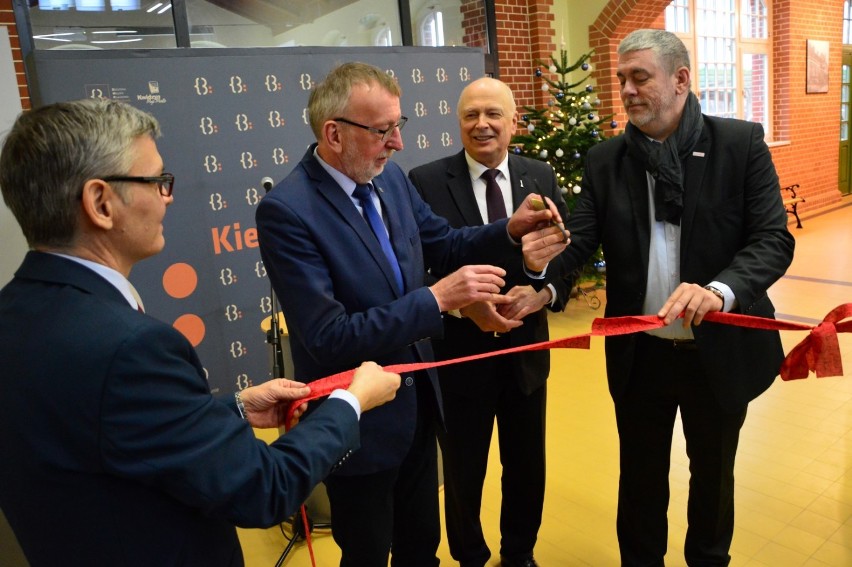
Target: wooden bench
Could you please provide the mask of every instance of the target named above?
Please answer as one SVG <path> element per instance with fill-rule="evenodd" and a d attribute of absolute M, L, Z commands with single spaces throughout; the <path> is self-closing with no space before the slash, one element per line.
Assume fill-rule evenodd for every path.
<path fill-rule="evenodd" d="M 794 184 L 782 188 L 782 201 L 787 214 L 792 214 L 795 218 L 797 222 L 796 228 L 802 228 L 802 224 L 797 209 L 798 204 L 806 200 L 802 197 L 798 196 L 796 191 L 799 187 L 799 184 Z"/>

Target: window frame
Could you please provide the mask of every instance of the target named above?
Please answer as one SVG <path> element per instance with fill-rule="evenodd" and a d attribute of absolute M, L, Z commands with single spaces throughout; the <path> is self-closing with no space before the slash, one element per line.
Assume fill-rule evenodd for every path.
<path fill-rule="evenodd" d="M 772 29 L 772 1 L 762 0 L 766 7 L 767 38 L 743 38 L 743 24 L 745 17 L 742 5 L 750 0 L 734 0 L 735 25 L 734 46 L 734 88 L 737 95 L 735 107 L 735 118 L 745 119 L 745 99 L 743 73 L 743 60 L 746 55 L 760 55 L 766 57 L 767 65 L 766 77 L 773 77 Z M 683 7 L 684 2 L 673 1 L 666 9 L 665 26 L 682 40 L 688 48 L 693 78 L 691 89 L 700 97 L 697 69 L 699 69 L 698 52 L 699 41 L 697 19 L 697 0 L 686 0 L 688 14 L 685 19 L 690 28 L 686 31 L 670 30 L 669 14 L 673 16 Z M 774 138 L 773 121 L 774 95 L 770 82 L 766 94 L 766 109 L 764 113 L 765 119 L 761 122 L 765 130 L 765 137 L 770 140 Z"/>

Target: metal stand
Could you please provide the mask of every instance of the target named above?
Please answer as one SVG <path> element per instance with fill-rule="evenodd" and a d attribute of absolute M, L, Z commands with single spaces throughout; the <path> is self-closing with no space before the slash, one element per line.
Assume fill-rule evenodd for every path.
<path fill-rule="evenodd" d="M 592 309 L 597 310 L 601 305 L 601 300 L 597 296 L 597 291 L 595 287 L 585 288 L 585 289 L 577 285 L 575 289 L 576 289 L 578 298 L 582 296 L 585 300 L 588 306 Z"/>
<path fill-rule="evenodd" d="M 272 371 L 272 378 L 277 378 L 282 377 L 282 371 L 284 364 L 281 335 L 281 330 L 278 318 L 279 309 L 277 299 L 273 288 L 270 281 L 271 314 L 270 323 L 270 328 L 267 332 L 267 343 L 271 345 L 273 350 Z M 269 177 L 265 177 L 261 180 L 261 184 L 267 195 L 273 186 L 273 180 Z"/>
<path fill-rule="evenodd" d="M 307 536 L 302 518 L 301 509 L 293 515 L 290 521 L 292 526 L 292 537 L 290 537 L 287 545 L 275 565 L 275 567 L 281 567 L 289 554 L 299 540 L 306 540 Z M 306 506 L 305 511 L 308 527 L 308 533 L 313 533 L 313 529 L 331 529 L 331 523 L 314 523 L 311 518 Z M 284 533 L 283 526 L 282 533 Z"/>
<path fill-rule="evenodd" d="M 271 302 L 271 312 L 270 327 L 267 333 L 267 343 L 271 345 L 273 353 L 272 368 L 272 378 L 278 378 L 283 377 L 282 372 L 284 365 L 282 342 L 282 335 L 278 317 L 279 312 L 277 299 L 273 289 L 270 290 Z"/>
<path fill-rule="evenodd" d="M 272 378 L 283 377 L 283 369 L 285 368 L 282 344 L 282 332 L 278 317 L 279 313 L 279 305 L 274 289 L 270 282 L 271 315 L 270 326 L 266 338 L 267 342 L 272 348 Z M 307 539 L 307 534 L 312 533 L 314 529 L 331 529 L 331 523 L 314 523 L 304 503 L 300 508 L 289 520 L 292 527 L 292 535 L 274 567 L 281 567 L 298 541 Z M 267 194 L 272 187 L 273 183 L 271 178 L 265 177 L 260 181 Z M 304 508 L 306 522 L 303 522 L 302 514 Z M 284 531 L 282 522 L 281 527 L 282 534 L 287 537 Z M 305 523 L 307 523 L 307 533 L 305 529 Z"/>

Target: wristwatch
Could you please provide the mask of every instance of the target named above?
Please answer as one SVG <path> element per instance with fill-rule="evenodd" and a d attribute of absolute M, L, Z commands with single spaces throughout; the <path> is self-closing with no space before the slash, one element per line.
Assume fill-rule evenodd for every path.
<path fill-rule="evenodd" d="M 725 297 L 722 291 L 712 286 L 708 285 L 703 287 L 712 293 L 722 301 L 722 306 L 721 311 L 724 311 L 725 305 Z"/>

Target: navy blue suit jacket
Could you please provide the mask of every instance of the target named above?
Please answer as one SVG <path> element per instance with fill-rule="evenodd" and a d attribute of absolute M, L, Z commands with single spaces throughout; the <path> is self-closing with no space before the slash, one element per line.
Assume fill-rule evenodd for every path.
<path fill-rule="evenodd" d="M 244 564 L 235 527 L 266 527 L 281 522 L 292 513 L 347 452 L 359 446 L 356 413 L 342 400 L 328 400 L 315 414 L 270 445 L 256 438 L 250 426 L 229 407 L 211 395 L 204 371 L 190 343 L 173 327 L 136 311 L 110 283 L 85 266 L 54 255 L 30 251 L 12 281 L 0 293 L 0 390 L 0 504 L 32 566 L 67 564 L 107 567 L 169 565 L 237 566 Z"/>
<path fill-rule="evenodd" d="M 715 280 L 728 284 L 737 298 L 737 313 L 774 318 L 774 308 L 767 294 L 768 288 L 785 272 L 793 258 L 794 240 L 786 227 L 787 217 L 782 204 L 778 179 L 761 125 L 749 122 L 705 116 L 702 135 L 685 163 L 680 263 L 681 281 L 705 285 Z M 647 285 L 650 235 L 648 184 L 643 164 L 628 154 L 624 135 L 592 147 L 587 155 L 581 197 L 567 224 L 573 241 L 564 255 L 579 267 L 601 243 L 607 264 L 606 317 L 641 314 Z M 693 329 L 714 393 L 724 408 L 738 409 L 765 390 L 777 375 L 784 355 L 778 333 L 704 322 Z M 611 394 L 616 398 L 626 389 L 635 350 L 635 335 L 606 337 L 607 370 Z"/>
<path fill-rule="evenodd" d="M 412 182 L 434 212 L 446 218 L 453 227 L 478 226 L 484 223 L 474 194 L 464 150 L 453 155 L 415 168 L 408 172 Z M 546 163 L 509 153 L 508 165 L 511 179 L 513 211 L 520 206 L 528 194 L 532 193 L 549 197 L 557 206 L 563 219 L 568 219 L 568 212 L 558 187 L 552 167 Z M 496 349 L 493 333 L 484 333 L 470 319 L 445 317 L 444 338 L 434 346 L 442 358 L 455 358 L 489 351 Z M 546 383 L 550 368 L 550 352 L 545 350 L 513 354 L 506 358 L 522 392 L 529 393 Z M 525 317 L 523 325 L 508 332 L 511 347 L 547 341 L 549 336 L 546 310 L 542 309 Z M 475 394 L 490 383 L 489 376 L 470 375 L 467 364 L 442 368 L 442 388 Z M 573 280 L 566 272 L 563 259 L 559 256 L 549 263 L 546 273 L 546 282 L 553 285 L 556 295 L 552 311 L 563 311 L 570 296 Z M 519 263 L 507 267 L 516 272 L 509 277 L 517 282 L 522 275 L 523 266 Z M 432 275 L 438 277 L 444 275 L 433 271 Z"/>
<path fill-rule="evenodd" d="M 454 230 L 425 204 L 398 165 L 390 161 L 372 181 L 379 194 L 393 246 L 405 284 L 405 294 L 398 291 L 391 268 L 370 228 L 346 193 L 322 167 L 313 154 L 314 144 L 293 171 L 259 203 L 256 217 L 261 255 L 284 313 L 289 334 L 296 379 L 307 382 L 355 367 L 367 359 L 385 365 L 433 360 L 433 353 L 429 338 L 442 336 L 442 317 L 434 297 L 425 284 L 427 263 L 447 274 L 466 264 L 522 262 L 520 247 L 512 245 L 507 235 L 505 220 L 483 227 Z M 395 400 L 364 415 L 361 421 L 361 448 L 340 468 L 340 474 L 365 474 L 388 469 L 401 463 L 413 438 L 417 412 L 416 392 L 405 375 Z M 426 372 L 439 401 L 441 395 L 434 370 Z"/>

